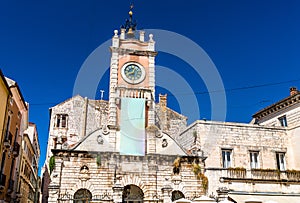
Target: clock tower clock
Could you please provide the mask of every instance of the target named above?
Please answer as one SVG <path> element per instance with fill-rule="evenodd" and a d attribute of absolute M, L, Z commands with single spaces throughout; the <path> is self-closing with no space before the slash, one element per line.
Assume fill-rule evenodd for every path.
<path fill-rule="evenodd" d="M 110 139 L 112 144 L 115 144 L 117 150 L 124 154 L 142 155 L 147 152 L 146 141 L 147 137 L 145 130 L 147 127 L 155 124 L 155 118 L 154 114 L 155 105 L 154 101 L 155 95 L 155 57 L 157 53 L 155 50 L 155 44 L 152 33 L 149 36 L 149 40 L 145 41 L 145 31 L 136 31 L 136 24 L 132 17 L 132 11 L 129 11 L 129 18 L 121 29 L 120 33 L 115 29 L 112 41 L 111 52 L 110 75 L 109 100 L 109 118 L 108 122 L 111 132 Z M 131 149 L 138 145 L 140 149 Z M 127 148 L 122 145 L 126 142 Z"/>

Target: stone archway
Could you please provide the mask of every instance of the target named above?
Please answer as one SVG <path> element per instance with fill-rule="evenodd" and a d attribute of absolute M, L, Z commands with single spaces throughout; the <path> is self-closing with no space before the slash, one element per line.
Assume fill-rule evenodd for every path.
<path fill-rule="evenodd" d="M 74 195 L 73 203 L 89 203 L 92 199 L 92 194 L 89 190 L 85 189 L 80 189 L 76 191 Z"/>
<path fill-rule="evenodd" d="M 176 190 L 172 192 L 172 194 L 171 198 L 172 202 L 182 198 L 185 198 L 184 194 L 180 191 L 178 190 Z"/>
<path fill-rule="evenodd" d="M 123 190 L 122 199 L 122 203 L 143 203 L 144 195 L 144 194 L 141 188 L 135 185 L 131 184 L 130 185 L 126 185 Z"/>

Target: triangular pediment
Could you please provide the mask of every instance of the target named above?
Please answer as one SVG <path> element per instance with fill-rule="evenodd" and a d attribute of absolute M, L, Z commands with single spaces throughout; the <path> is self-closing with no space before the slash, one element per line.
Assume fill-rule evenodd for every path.
<path fill-rule="evenodd" d="M 82 151 L 80 150 L 86 151 L 105 152 L 110 151 L 114 151 L 114 147 L 109 144 L 109 142 L 108 138 L 109 134 L 106 133 L 102 130 L 104 129 L 97 129 L 97 130 L 86 136 L 79 141 L 71 150 L 78 151 L 76 150 Z"/>

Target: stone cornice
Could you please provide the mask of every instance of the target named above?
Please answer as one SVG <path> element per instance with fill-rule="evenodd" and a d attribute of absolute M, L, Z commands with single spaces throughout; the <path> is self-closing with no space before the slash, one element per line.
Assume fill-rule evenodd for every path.
<path fill-rule="evenodd" d="M 278 112 L 288 108 L 296 104 L 300 103 L 300 92 L 297 93 L 297 94 L 290 96 L 284 99 L 269 106 L 259 111 L 252 116 L 254 118 L 258 120 L 259 120 L 267 116 Z"/>
<path fill-rule="evenodd" d="M 126 49 L 122 48 L 110 47 L 111 52 L 116 52 L 120 54 L 121 55 L 129 55 L 146 56 L 150 56 L 154 57 L 156 56 L 158 52 L 146 50 L 140 50 Z"/>

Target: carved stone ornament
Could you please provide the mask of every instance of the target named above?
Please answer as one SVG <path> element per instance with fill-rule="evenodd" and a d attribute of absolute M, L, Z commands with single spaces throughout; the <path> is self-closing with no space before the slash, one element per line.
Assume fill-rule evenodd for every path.
<path fill-rule="evenodd" d="M 62 145 L 62 149 L 66 150 L 67 149 L 69 148 L 69 145 L 67 141 L 65 141 Z"/>
<path fill-rule="evenodd" d="M 166 139 L 163 139 L 162 144 L 163 149 L 164 148 L 168 146 L 168 143 Z"/>
<path fill-rule="evenodd" d="M 97 140 L 98 144 L 104 145 L 102 144 L 104 144 L 104 140 L 102 136 L 103 135 L 98 135 Z"/>
<path fill-rule="evenodd" d="M 103 125 L 102 130 L 102 134 L 105 135 L 109 134 L 109 131 L 107 125 Z"/>
<path fill-rule="evenodd" d="M 89 168 L 85 165 L 83 165 L 80 169 L 80 174 L 79 179 L 82 180 L 86 180 L 90 179 L 90 175 Z"/>

